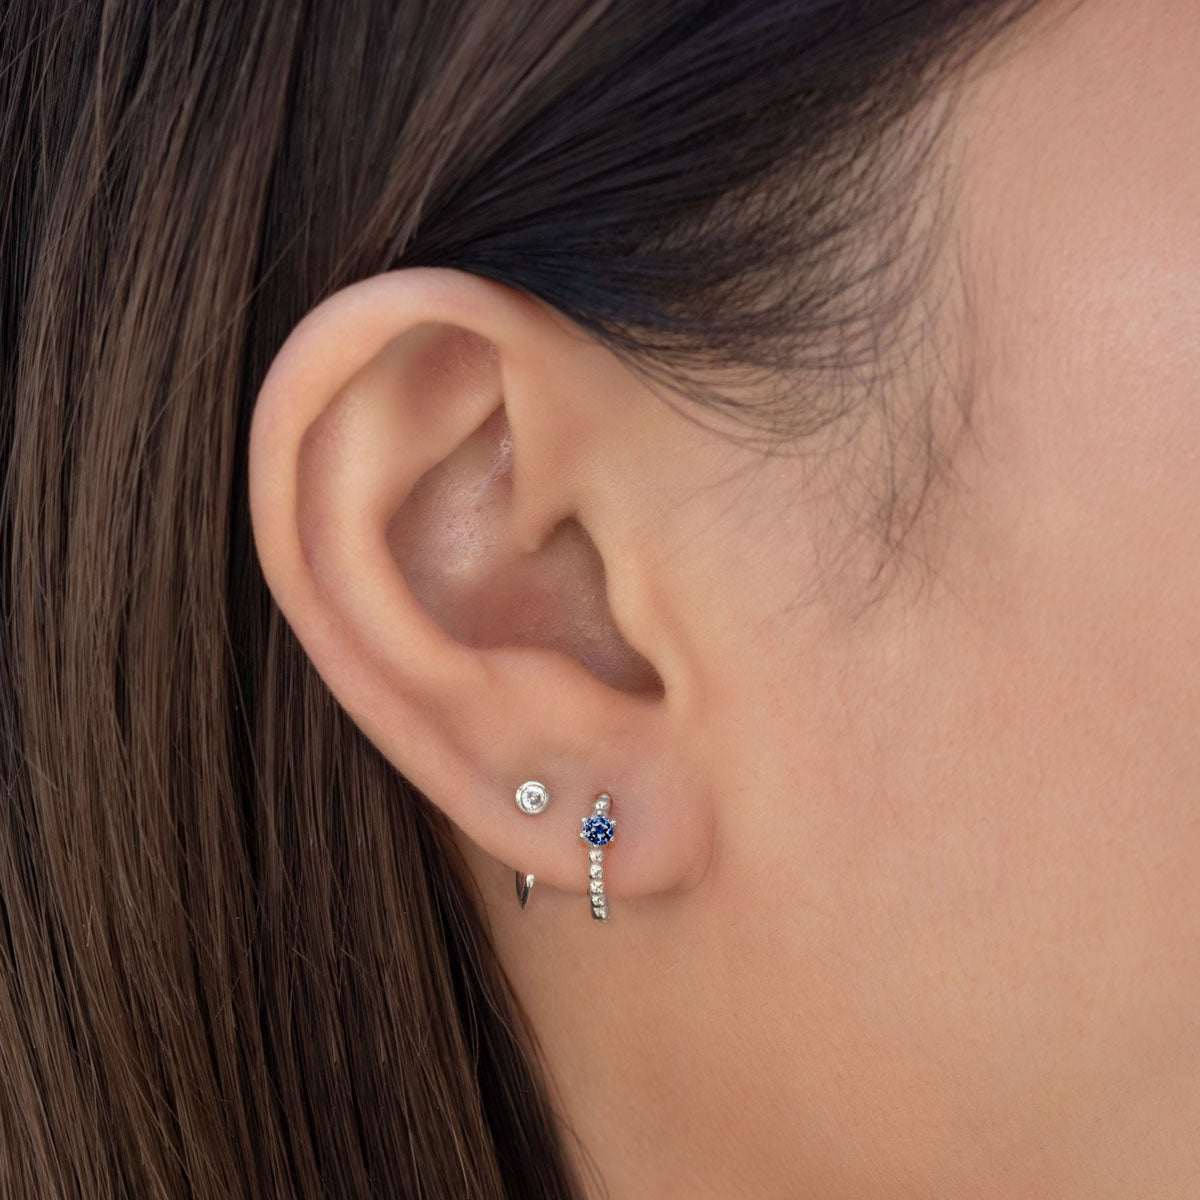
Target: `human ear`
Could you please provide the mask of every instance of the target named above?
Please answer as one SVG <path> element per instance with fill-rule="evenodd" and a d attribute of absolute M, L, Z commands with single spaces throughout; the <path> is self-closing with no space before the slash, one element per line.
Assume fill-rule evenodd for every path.
<path fill-rule="evenodd" d="M 704 867 L 710 836 L 702 791 L 672 704 L 678 672 L 645 569 L 652 560 L 624 489 L 628 472 L 650 462 L 643 412 L 657 401 L 617 358 L 545 305 L 497 283 L 447 268 L 408 268 L 361 280 L 323 301 L 297 325 L 275 358 L 256 400 L 249 452 L 251 514 L 260 563 L 275 601 L 330 691 L 382 753 L 476 845 L 508 867 L 534 873 L 541 884 L 583 895 L 588 882 L 579 826 L 597 792 L 611 793 L 619 832 L 606 857 L 606 883 L 612 900 L 659 893 L 695 882 Z M 517 809 L 513 791 L 528 778 L 546 783 L 553 803 L 536 818 Z"/>

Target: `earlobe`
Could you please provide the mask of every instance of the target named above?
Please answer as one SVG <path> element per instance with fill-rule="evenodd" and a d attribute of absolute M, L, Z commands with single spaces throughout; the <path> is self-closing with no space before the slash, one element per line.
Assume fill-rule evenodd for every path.
<path fill-rule="evenodd" d="M 260 391 L 250 442 L 251 509 L 260 562 L 277 604 L 334 695 L 379 749 L 475 843 L 507 866 L 536 874 L 540 886 L 586 894 L 590 883 L 577 838 L 596 793 L 611 792 L 621 803 L 622 839 L 607 870 L 607 889 L 618 898 L 662 891 L 687 882 L 707 855 L 696 785 L 671 735 L 666 688 L 652 657 L 630 647 L 610 607 L 604 560 L 579 513 L 595 526 L 604 509 L 578 470 L 587 408 L 560 401 L 557 384 L 574 355 L 588 356 L 593 380 L 595 347 L 568 333 L 535 302 L 490 281 L 448 270 L 410 268 L 355 283 L 312 310 L 281 349 Z M 534 773 L 552 783 L 559 803 L 533 823 L 512 804 L 513 787 Z M 562 444 L 575 447 L 571 457 L 552 452 Z"/>

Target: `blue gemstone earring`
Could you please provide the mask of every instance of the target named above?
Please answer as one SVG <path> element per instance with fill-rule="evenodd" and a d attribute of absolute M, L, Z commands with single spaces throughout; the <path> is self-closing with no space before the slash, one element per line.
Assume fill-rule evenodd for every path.
<path fill-rule="evenodd" d="M 582 818 L 582 829 L 578 837 L 588 845 L 589 863 L 589 896 L 593 919 L 605 923 L 608 918 L 608 907 L 603 878 L 603 847 L 612 842 L 617 825 L 611 815 L 611 796 L 607 793 L 600 793 L 594 798 L 592 814 Z"/>

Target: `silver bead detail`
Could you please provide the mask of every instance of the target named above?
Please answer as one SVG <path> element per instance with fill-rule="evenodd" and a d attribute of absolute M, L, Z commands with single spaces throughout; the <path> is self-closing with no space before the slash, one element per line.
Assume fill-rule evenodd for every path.
<path fill-rule="evenodd" d="M 589 864 L 588 873 L 588 896 L 593 919 L 599 922 L 606 923 L 608 919 L 608 906 L 603 877 L 604 845 L 596 845 L 588 843 Z M 608 793 L 601 792 L 593 800 L 591 817 L 602 817 L 611 822 L 614 830 L 616 824 L 611 817 L 611 798 Z M 579 835 L 584 841 L 589 842 L 586 834 L 588 818 L 584 817 L 584 832 Z"/>

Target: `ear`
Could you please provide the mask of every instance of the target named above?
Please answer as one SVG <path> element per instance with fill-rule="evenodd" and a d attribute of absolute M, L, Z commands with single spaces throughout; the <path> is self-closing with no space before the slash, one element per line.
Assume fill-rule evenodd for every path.
<path fill-rule="evenodd" d="M 650 412 L 667 407 L 609 352 L 545 305 L 497 283 L 447 269 L 409 268 L 360 281 L 324 301 L 301 321 L 279 352 L 260 390 L 250 438 L 250 498 L 256 544 L 266 580 L 280 609 L 332 693 L 381 752 L 475 844 L 507 867 L 535 873 L 540 883 L 582 895 L 587 891 L 587 858 L 577 834 L 597 792 L 610 792 L 619 833 L 606 854 L 606 885 L 613 900 L 668 891 L 697 881 L 708 859 L 711 824 L 675 702 L 685 694 L 685 675 L 671 648 L 667 609 L 654 603 L 646 513 L 630 500 L 629 471 L 653 471 Z M 553 802 L 536 818 L 518 810 L 513 793 L 528 778 L 546 783 Z"/>

